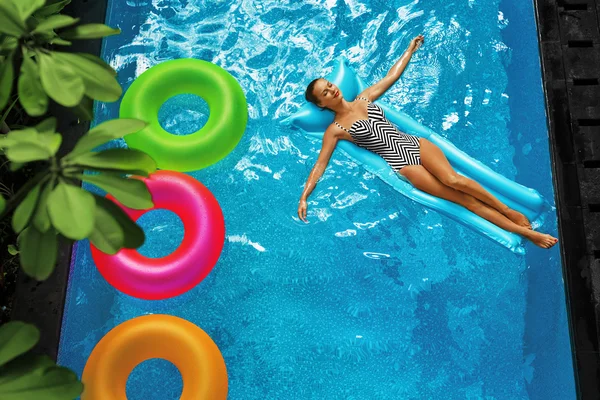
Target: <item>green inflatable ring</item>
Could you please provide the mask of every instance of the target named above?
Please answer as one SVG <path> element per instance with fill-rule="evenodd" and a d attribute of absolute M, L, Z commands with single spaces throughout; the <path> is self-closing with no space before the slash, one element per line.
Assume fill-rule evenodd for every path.
<path fill-rule="evenodd" d="M 219 161 L 235 148 L 244 133 L 248 115 L 246 98 L 241 87 L 234 77 L 221 67 L 206 61 L 195 59 L 178 59 L 160 63 L 141 74 L 132 84 L 123 98 L 120 108 L 120 117 L 141 119 L 149 124 L 143 130 L 126 136 L 125 140 L 129 147 L 143 151 L 153 158 L 159 168 L 184 172 L 201 169 Z M 158 112 L 164 102 L 175 95 L 191 93 L 203 98 L 209 106 L 210 113 L 207 123 L 199 130 L 186 136 L 176 136 L 163 129 L 158 120 Z"/>

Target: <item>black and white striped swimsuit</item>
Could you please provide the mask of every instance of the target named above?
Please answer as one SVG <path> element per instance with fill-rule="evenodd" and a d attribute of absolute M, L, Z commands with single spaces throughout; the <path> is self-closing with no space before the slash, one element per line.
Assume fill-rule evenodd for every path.
<path fill-rule="evenodd" d="M 419 137 L 403 133 L 397 130 L 396 127 L 387 120 L 383 111 L 379 106 L 362 97 L 357 97 L 357 99 L 368 101 L 367 109 L 368 111 L 368 119 L 356 120 L 349 130 L 343 127 L 335 121 L 334 122 L 337 126 L 349 133 L 352 137 L 355 144 L 379 155 L 393 168 L 397 170 L 409 165 L 421 165 Z"/>

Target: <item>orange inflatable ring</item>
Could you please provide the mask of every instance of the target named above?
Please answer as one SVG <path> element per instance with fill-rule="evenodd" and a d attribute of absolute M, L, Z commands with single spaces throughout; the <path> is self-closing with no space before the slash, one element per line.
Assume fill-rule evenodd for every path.
<path fill-rule="evenodd" d="M 95 347 L 87 361 L 82 377 L 84 389 L 81 400 L 126 400 L 126 384 L 131 371 L 142 362 L 155 357 L 171 361 L 180 371 L 183 383 L 181 400 L 223 400 L 227 399 L 228 385 L 227 373 L 224 360 L 217 346 L 203 330 L 186 320 L 169 315 L 153 314 L 135 318 L 118 325 L 106 334 Z"/>

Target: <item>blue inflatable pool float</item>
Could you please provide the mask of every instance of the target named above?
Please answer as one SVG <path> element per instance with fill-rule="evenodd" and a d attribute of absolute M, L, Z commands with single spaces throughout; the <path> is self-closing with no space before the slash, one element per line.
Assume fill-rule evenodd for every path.
<path fill-rule="evenodd" d="M 403 132 L 425 138 L 440 147 L 455 170 L 460 174 L 475 180 L 506 205 L 526 215 L 534 227 L 539 226 L 543 223 L 543 212 L 548 204 L 536 190 L 525 187 L 499 174 L 460 150 L 450 142 L 402 112 L 395 110 L 385 103 L 375 102 L 384 110 L 387 118 Z M 496 241 L 517 254 L 524 254 L 523 240 L 520 236 L 502 229 L 459 205 L 428 194 L 415 188 L 376 154 L 361 148 L 348 141 L 340 141 L 337 146 L 367 170 L 376 175 L 408 198 L 440 212 Z M 303 131 L 310 137 L 321 139 L 328 126 L 333 122 L 334 114 L 328 110 L 324 111 L 308 102 L 298 111 L 282 121 L 282 123 Z M 352 100 L 361 92 L 368 87 L 349 66 L 345 57 L 337 59 L 333 70 L 326 78 L 340 88 L 345 99 Z"/>

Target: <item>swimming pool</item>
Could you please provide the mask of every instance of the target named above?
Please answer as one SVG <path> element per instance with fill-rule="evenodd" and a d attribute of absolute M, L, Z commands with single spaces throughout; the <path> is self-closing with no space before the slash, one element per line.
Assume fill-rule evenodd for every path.
<path fill-rule="evenodd" d="M 225 214 L 227 237 L 221 259 L 211 274 L 195 289 L 170 301 L 148 302 L 121 295 L 103 280 L 92 263 L 87 242 L 75 246 L 58 361 L 80 373 L 93 347 L 111 328 L 138 315 L 160 312 L 183 317 L 203 328 L 219 346 L 228 366 L 231 399 L 575 399 L 559 250 L 542 251 L 528 244 L 526 257 L 516 255 L 455 222 L 406 199 L 338 152 L 313 195 L 308 226 L 294 219 L 300 193 L 320 146 L 277 122 L 302 105 L 304 86 L 314 77 L 328 73 L 332 60 L 344 54 L 361 76 L 382 78 L 414 35 L 422 32 L 427 40 L 403 76 L 384 98 L 495 170 L 541 192 L 551 204 L 554 200 L 532 3 L 515 0 L 413 1 L 242 1 L 130 0 L 109 2 L 107 24 L 121 27 L 122 35 L 105 40 L 103 55 L 117 70 L 124 89 L 148 67 L 172 58 L 195 57 L 218 63 L 237 78 L 247 95 L 250 119 L 244 138 L 226 160 L 192 175 L 213 191 Z M 136 368 L 128 383 L 129 399 L 176 399 L 182 385 L 178 372 L 166 361 L 149 361 Z M 142 253 L 160 257 L 176 247 L 182 236 L 181 224 L 171 213 L 155 211 L 140 219 L 148 235 Z M 186 130 L 206 112 L 202 103 L 189 97 L 171 100 L 160 112 L 163 125 Z M 97 107 L 97 122 L 118 116 L 118 103 Z M 549 212 L 543 229 L 556 235 L 556 214 Z"/>

